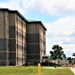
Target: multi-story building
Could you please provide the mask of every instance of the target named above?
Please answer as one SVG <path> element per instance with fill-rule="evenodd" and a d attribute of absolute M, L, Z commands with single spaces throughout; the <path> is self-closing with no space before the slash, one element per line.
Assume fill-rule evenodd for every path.
<path fill-rule="evenodd" d="M 9 11 L 9 65 L 23 65 L 25 63 L 26 59 L 26 24 L 27 20 L 17 11 Z"/>
<path fill-rule="evenodd" d="M 1 10 L 0 8 L 0 65 L 14 65 L 19 66 L 25 64 L 25 62 L 27 62 L 31 60 L 31 61 L 35 62 L 41 62 L 42 60 L 42 56 L 45 55 L 46 51 L 45 44 L 46 44 L 45 39 L 45 33 L 46 29 L 42 23 L 41 21 L 36 21 L 30 22 L 23 17 L 19 12 L 15 10 L 11 10 L 2 8 Z M 34 56 L 35 54 L 37 56 L 35 56 L 36 58 L 34 58 Z M 26 27 L 27 25 L 27 29 Z M 35 49 L 34 47 L 35 45 Z M 36 59 L 36 61 L 34 60 Z M 33 58 L 30 58 L 31 57 Z"/>
<path fill-rule="evenodd" d="M 18 11 L 5 9 L 0 9 L 0 65 L 21 65 L 25 63 L 26 57 L 26 23 L 27 21 Z"/>
<path fill-rule="evenodd" d="M 9 31 L 8 18 L 8 12 L 5 10 L 0 9 L 0 65 L 8 65 L 9 63 L 8 59 L 9 61 L 8 57 L 9 59 L 9 50 L 8 46 L 9 42 Z"/>
<path fill-rule="evenodd" d="M 46 30 L 47 30 L 41 21 L 31 21 L 27 23 L 26 27 L 27 33 L 26 32 L 27 36 L 26 34 L 27 38 L 27 58 L 28 60 L 26 61 L 30 62 L 39 63 L 37 62 L 42 62 L 42 58 L 46 53 Z"/>

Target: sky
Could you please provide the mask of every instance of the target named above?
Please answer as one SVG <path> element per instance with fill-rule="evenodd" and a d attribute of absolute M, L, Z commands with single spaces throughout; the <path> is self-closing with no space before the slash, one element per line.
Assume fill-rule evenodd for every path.
<path fill-rule="evenodd" d="M 0 0 L 0 8 L 9 8 L 11 10 L 18 10 L 26 19 L 31 20 L 35 20 L 42 21 L 42 22 L 47 29 L 46 34 L 46 54 L 49 55 L 51 50 L 52 50 L 53 45 L 57 45 L 56 44 L 60 45 L 63 49 L 63 50 L 67 57 L 72 57 L 72 53 L 75 52 L 75 0 Z"/>

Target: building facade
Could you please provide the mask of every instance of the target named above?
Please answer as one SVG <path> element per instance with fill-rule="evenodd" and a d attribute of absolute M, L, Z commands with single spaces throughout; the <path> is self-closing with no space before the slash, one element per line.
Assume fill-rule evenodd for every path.
<path fill-rule="evenodd" d="M 0 65 L 8 65 L 9 64 L 8 59 L 9 61 L 8 57 L 9 59 L 9 53 L 8 55 L 9 50 L 8 46 L 9 42 L 9 28 L 8 24 L 9 26 L 8 21 L 8 12 L 6 11 L 0 11 Z"/>
<path fill-rule="evenodd" d="M 23 65 L 25 63 L 26 59 L 26 24 L 27 20 L 17 11 L 11 11 L 9 14 L 9 61 L 10 65 L 16 65 L 14 64 L 19 65 Z"/>
<path fill-rule="evenodd" d="M 42 23 L 41 21 L 30 21 L 32 22 L 28 22 L 26 26 L 27 34 L 26 32 L 27 36 L 26 34 L 27 38 L 27 58 L 28 60 L 26 61 L 31 62 L 37 63 L 42 62 L 42 58 L 45 54 L 46 56 L 46 29 Z"/>
<path fill-rule="evenodd" d="M 41 21 L 36 21 L 30 22 L 23 17 L 18 11 L 14 10 L 4 9 L 0 9 L 0 65 L 13 65 L 20 66 L 26 63 L 27 62 L 32 62 L 30 61 L 37 62 L 42 62 L 42 56 L 46 54 L 46 37 L 45 32 L 46 34 L 46 29 L 42 23 Z"/>

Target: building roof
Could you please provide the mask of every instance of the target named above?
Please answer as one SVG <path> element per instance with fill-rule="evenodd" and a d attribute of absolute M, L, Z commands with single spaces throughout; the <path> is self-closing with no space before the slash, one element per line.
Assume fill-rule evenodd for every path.
<path fill-rule="evenodd" d="M 15 13 L 19 15 L 24 21 L 28 22 L 29 21 L 25 19 L 22 14 L 21 14 L 16 10 L 10 10 L 7 8 L 0 8 L 0 11 L 6 11 L 11 13 Z"/>
<path fill-rule="evenodd" d="M 41 21 L 29 20 L 28 19 L 28 23 L 40 23 L 43 28 L 47 31 L 46 27 L 44 25 Z"/>
<path fill-rule="evenodd" d="M 0 11 L 6 11 L 11 13 L 15 13 L 19 15 L 22 19 L 28 23 L 40 23 L 42 27 L 46 30 L 48 30 L 46 28 L 41 21 L 33 21 L 25 19 L 22 14 L 21 14 L 16 10 L 10 10 L 7 8 L 0 8 Z"/>

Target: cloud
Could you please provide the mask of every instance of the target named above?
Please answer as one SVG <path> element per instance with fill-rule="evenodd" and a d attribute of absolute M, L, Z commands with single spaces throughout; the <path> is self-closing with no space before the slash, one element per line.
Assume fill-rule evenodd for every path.
<path fill-rule="evenodd" d="M 28 10 L 34 9 L 32 10 L 37 11 L 41 11 L 39 12 L 44 13 L 52 15 L 57 15 L 55 16 L 61 15 L 65 15 L 69 14 L 67 15 L 71 14 L 71 15 L 75 13 L 75 0 L 22 0 L 24 8 Z"/>
<path fill-rule="evenodd" d="M 9 0 L 6 2 L 0 2 L 0 8 L 8 8 L 13 10 L 17 10 L 21 13 L 24 14 L 25 13 L 24 8 L 22 8 L 20 4 L 21 2 L 21 0 L 16 1 L 18 0 Z"/>
<path fill-rule="evenodd" d="M 75 11 L 75 3 L 74 5 L 75 1 L 75 0 L 41 0 L 41 6 L 44 12 L 48 12 L 50 14 L 55 15 L 68 14 L 73 14 Z"/>
<path fill-rule="evenodd" d="M 70 36 L 68 35 L 74 34 L 75 30 L 75 17 L 71 16 L 69 16 L 61 18 L 54 22 L 49 24 L 46 24 L 48 30 L 47 35 L 62 35 L 65 36 L 63 35 L 68 36 Z M 51 33 L 52 33 L 53 34 L 51 34 Z"/>
<path fill-rule="evenodd" d="M 68 53 L 68 51 L 70 51 L 72 55 L 72 52 L 75 52 L 74 48 L 75 49 L 75 17 L 72 16 L 63 17 L 63 18 L 58 19 L 58 20 L 52 23 L 44 23 L 45 26 L 47 27 L 47 30 L 49 30 L 47 31 L 47 53 L 49 53 L 50 50 L 51 50 L 51 48 L 53 45 L 58 44 L 61 45 L 63 47 L 66 54 L 68 55 L 67 53 Z M 49 51 L 48 50 L 49 50 Z"/>
<path fill-rule="evenodd" d="M 35 10 L 37 7 L 37 1 L 39 0 L 7 0 L 7 2 L 2 1 L 4 2 L 1 1 L 0 3 L 0 7 L 4 8 L 8 8 L 14 10 L 18 10 L 21 14 L 25 15 L 24 14 L 29 12 L 31 10 Z"/>
<path fill-rule="evenodd" d="M 6 2 L 0 2 L 0 7 L 6 7 L 12 9 L 16 9 L 20 11 L 20 12 L 24 14 L 24 13 L 28 12 L 27 13 L 30 11 L 34 10 L 35 11 L 39 11 L 39 12 L 48 14 L 52 15 L 56 15 L 56 16 L 61 15 L 65 15 L 69 14 L 67 15 L 71 14 L 71 15 L 75 13 L 75 0 L 17 0 L 19 1 L 15 0 L 9 0 Z"/>

